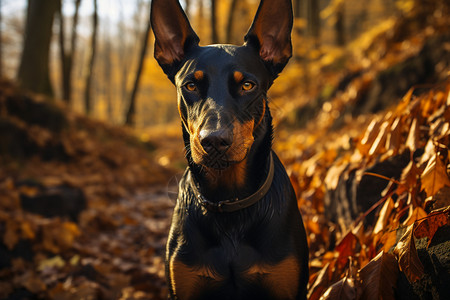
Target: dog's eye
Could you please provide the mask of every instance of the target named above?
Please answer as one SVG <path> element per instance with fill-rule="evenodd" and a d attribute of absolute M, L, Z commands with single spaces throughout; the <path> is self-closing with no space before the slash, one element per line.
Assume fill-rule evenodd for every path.
<path fill-rule="evenodd" d="M 195 83 L 191 82 L 190 82 L 186 84 L 185 83 L 185 88 L 189 91 L 196 91 L 197 88 Z"/>
<path fill-rule="evenodd" d="M 253 82 L 247 81 L 243 83 L 242 86 L 242 90 L 247 91 L 249 91 L 253 89 L 255 85 Z"/>

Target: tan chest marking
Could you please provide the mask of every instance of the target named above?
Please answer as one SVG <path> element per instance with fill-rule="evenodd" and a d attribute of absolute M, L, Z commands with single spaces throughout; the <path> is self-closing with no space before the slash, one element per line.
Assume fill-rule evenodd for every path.
<path fill-rule="evenodd" d="M 212 284 L 215 282 L 219 282 L 224 279 L 220 276 L 215 274 L 210 270 L 204 267 L 192 267 L 188 266 L 181 262 L 172 259 L 169 264 L 170 270 L 170 278 L 174 293 L 180 299 L 193 299 L 198 296 L 198 292 L 205 288 L 208 284 Z"/>
<path fill-rule="evenodd" d="M 300 266 L 297 258 L 291 256 L 277 264 L 273 265 L 267 264 L 258 264 L 251 267 L 244 273 L 244 277 L 249 280 L 262 278 L 262 282 L 278 299 L 294 299 L 298 292 L 298 286 L 300 271 Z"/>

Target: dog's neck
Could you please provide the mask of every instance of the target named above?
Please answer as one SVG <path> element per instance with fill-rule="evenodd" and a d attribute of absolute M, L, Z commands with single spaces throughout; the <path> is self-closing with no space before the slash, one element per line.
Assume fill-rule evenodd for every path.
<path fill-rule="evenodd" d="M 269 158 L 271 150 L 273 134 L 272 118 L 266 102 L 267 106 L 263 121 L 254 132 L 254 136 L 255 140 L 245 160 L 235 164 L 223 170 L 208 169 L 203 166 L 195 164 L 191 156 L 190 149 L 189 135 L 183 125 L 183 137 L 187 151 L 186 156 L 190 170 L 202 195 L 211 202 L 217 202 L 237 198 L 241 199 L 249 196 L 258 190 L 266 178 L 269 170 Z"/>

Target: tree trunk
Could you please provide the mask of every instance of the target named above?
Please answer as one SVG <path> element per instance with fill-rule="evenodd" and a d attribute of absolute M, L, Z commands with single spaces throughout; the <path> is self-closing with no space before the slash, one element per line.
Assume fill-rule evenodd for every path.
<path fill-rule="evenodd" d="M 78 18 L 79 12 L 79 7 L 82 0 L 75 0 L 75 9 L 72 26 L 70 47 L 69 51 L 66 50 L 65 41 L 65 36 L 64 21 L 62 13 L 62 2 L 59 8 L 59 13 L 60 29 L 59 36 L 60 50 L 62 73 L 62 84 L 63 100 L 69 103 L 71 102 L 72 86 L 72 75 L 73 63 L 76 49 L 77 33 Z"/>
<path fill-rule="evenodd" d="M 320 31 L 321 27 L 320 20 L 320 16 L 319 1 L 315 0 L 309 0 L 308 3 L 308 26 L 310 34 L 314 39 L 315 47 L 318 48 L 320 44 Z"/>
<path fill-rule="evenodd" d="M 90 114 L 92 110 L 91 91 L 92 81 L 94 66 L 96 52 L 97 36 L 98 19 L 97 8 L 97 0 L 93 0 L 94 7 L 93 18 L 93 30 L 91 42 L 91 53 L 87 72 L 86 77 L 85 91 L 84 95 L 85 101 L 85 110 L 86 114 Z"/>
<path fill-rule="evenodd" d="M 198 16 L 196 24 L 198 29 L 197 32 L 200 38 L 202 38 L 204 35 L 204 4 L 203 0 L 198 0 Z"/>
<path fill-rule="evenodd" d="M 294 14 L 295 19 L 296 18 L 300 18 L 301 16 L 301 7 L 302 1 L 300 0 L 294 0 L 293 10 Z"/>
<path fill-rule="evenodd" d="M 53 92 L 49 75 L 49 55 L 50 43 L 52 35 L 52 28 L 54 16 L 57 11 L 60 0 L 48 0 L 44 1 L 34 0 L 28 0 L 28 4 L 27 15 L 23 48 L 20 65 L 17 77 L 18 82 L 21 87 L 28 90 L 39 93 L 43 93 L 52 96 Z"/>
<path fill-rule="evenodd" d="M 232 0 L 230 7 L 226 28 L 226 43 L 232 43 L 233 26 L 235 13 L 236 13 L 237 1 L 238 0 Z"/>
<path fill-rule="evenodd" d="M 218 39 L 217 25 L 216 10 L 216 0 L 211 0 L 211 13 L 210 11 L 211 17 L 211 42 L 212 44 L 216 44 L 219 42 Z"/>
<path fill-rule="evenodd" d="M 139 62 L 134 83 L 133 88 L 130 99 L 129 106 L 126 116 L 126 125 L 135 125 L 135 115 L 136 97 L 138 92 L 140 79 L 142 72 L 144 64 L 151 28 L 151 24 L 149 19 L 147 26 L 141 50 Z"/>
<path fill-rule="evenodd" d="M 339 3 L 336 9 L 336 20 L 334 25 L 335 29 L 336 37 L 336 44 L 341 47 L 345 46 L 346 41 L 345 36 L 345 6 L 344 2 L 340 2 L 342 3 Z"/>
<path fill-rule="evenodd" d="M 1 0 L 0 1 L 0 77 L 4 76 L 3 75 L 3 54 L 2 33 L 3 30 L 2 25 L 2 18 L 3 20 L 2 11 L 2 4 L 3 4 Z"/>
<path fill-rule="evenodd" d="M 104 55 L 102 55 L 103 65 L 103 79 L 104 93 L 106 101 L 107 109 L 107 117 L 110 122 L 115 122 L 113 113 L 112 94 L 113 94 L 111 81 L 112 83 L 112 62 L 111 58 L 112 54 L 112 48 L 111 37 L 109 31 L 110 25 L 108 21 L 105 32 L 105 38 Z"/>

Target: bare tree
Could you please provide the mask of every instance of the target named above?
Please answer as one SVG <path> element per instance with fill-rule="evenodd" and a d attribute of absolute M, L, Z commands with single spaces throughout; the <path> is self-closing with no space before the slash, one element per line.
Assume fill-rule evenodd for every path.
<path fill-rule="evenodd" d="M 49 55 L 50 43 L 52 35 L 52 28 L 54 16 L 58 8 L 60 0 L 48 0 L 44 1 L 36 0 L 28 0 L 27 16 L 26 20 L 25 35 L 23 44 L 23 48 L 20 65 L 17 77 L 19 85 L 23 88 L 34 92 L 43 93 L 49 95 L 53 95 L 53 91 L 50 80 L 49 73 Z"/>
<path fill-rule="evenodd" d="M 3 58 L 3 54 L 2 47 L 3 49 L 2 38 L 2 30 L 3 32 L 2 23 L 2 4 L 3 4 L 1 0 L 0 1 L 0 77 L 2 77 L 3 73 L 3 61 L 2 56 Z"/>
<path fill-rule="evenodd" d="M 216 0 L 211 0 L 211 9 L 210 13 L 211 29 L 211 43 L 216 44 L 219 42 L 218 39 L 217 23 L 216 10 Z"/>
<path fill-rule="evenodd" d="M 231 43 L 232 41 L 233 25 L 234 21 L 234 17 L 236 13 L 237 2 L 239 2 L 236 0 L 232 0 L 230 6 L 227 23 L 226 28 L 226 41 L 227 43 Z"/>
<path fill-rule="evenodd" d="M 59 36 L 60 50 L 62 74 L 62 84 L 63 98 L 67 103 L 71 103 L 72 85 L 72 75 L 73 63 L 76 49 L 77 35 L 77 30 L 79 11 L 81 0 L 74 0 L 75 7 L 75 11 L 73 16 L 71 33 L 70 46 L 68 52 L 65 45 L 65 35 L 64 20 L 62 12 L 62 3 L 60 3 L 58 14 L 60 23 Z"/>
<path fill-rule="evenodd" d="M 103 66 L 102 71 L 103 69 L 103 81 L 104 93 L 106 101 L 107 109 L 107 116 L 111 123 L 114 121 L 113 116 L 113 108 L 112 93 L 113 95 L 112 86 L 112 74 L 113 70 L 112 65 L 112 45 L 111 38 L 109 30 L 110 26 L 109 17 L 106 21 L 104 43 L 104 53 L 100 56 L 102 56 Z"/>
<path fill-rule="evenodd" d="M 317 49 L 320 43 L 320 33 L 321 27 L 320 20 L 320 16 L 319 1 L 315 0 L 308 0 L 308 26 L 310 35 L 314 38 L 314 42 Z"/>
<path fill-rule="evenodd" d="M 134 83 L 132 92 L 130 98 L 129 107 L 126 116 L 126 125 L 135 125 L 135 113 L 136 99 L 139 87 L 139 84 L 141 76 L 146 55 L 151 28 L 150 18 L 147 23 L 147 26 L 141 50 L 139 62 Z"/>
<path fill-rule="evenodd" d="M 300 18 L 301 16 L 301 10 L 302 0 L 294 0 L 293 7 L 294 17 L 296 18 Z"/>
<path fill-rule="evenodd" d="M 91 40 L 91 45 L 90 50 L 91 50 L 89 62 L 87 71 L 86 76 L 86 80 L 84 96 L 85 104 L 85 110 L 86 114 L 90 114 L 92 109 L 91 93 L 92 85 L 92 80 L 94 67 L 95 59 L 97 44 L 97 35 L 98 21 L 97 4 L 97 0 L 93 0 L 94 10 L 92 19 L 93 23 L 93 30 Z"/>

